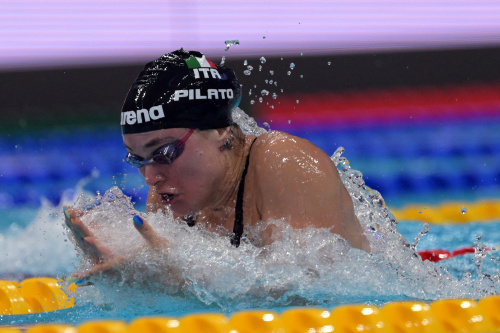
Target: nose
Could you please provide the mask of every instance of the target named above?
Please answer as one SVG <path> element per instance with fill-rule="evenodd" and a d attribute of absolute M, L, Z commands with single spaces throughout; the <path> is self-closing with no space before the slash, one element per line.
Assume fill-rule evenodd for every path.
<path fill-rule="evenodd" d="M 141 167 L 139 170 L 141 174 L 145 179 L 147 185 L 152 186 L 156 185 L 159 182 L 165 179 L 161 171 L 161 165 L 157 164 L 151 164 Z"/>

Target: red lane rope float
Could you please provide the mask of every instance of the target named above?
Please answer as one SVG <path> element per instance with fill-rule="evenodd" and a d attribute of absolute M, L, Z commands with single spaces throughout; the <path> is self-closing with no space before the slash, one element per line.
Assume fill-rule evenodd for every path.
<path fill-rule="evenodd" d="M 418 251 L 418 253 L 421 257 L 423 261 L 428 260 L 432 262 L 438 262 L 442 260 L 470 253 L 475 253 L 475 249 L 472 247 L 464 247 L 451 252 L 447 250 L 439 249 L 434 249 Z M 485 247 L 485 250 L 488 251 L 496 249 L 496 248 Z"/>
<path fill-rule="evenodd" d="M 500 84 L 472 84 L 442 87 L 408 88 L 401 88 L 346 92 L 325 92 L 309 94 L 281 94 L 271 107 L 264 103 L 256 103 L 253 107 L 253 112 L 263 120 L 284 123 L 290 120 L 303 124 L 342 124 L 383 122 L 400 120 L 406 123 L 408 119 L 426 121 L 434 119 L 440 120 L 449 118 L 472 119 L 479 117 L 497 116 L 500 105 Z"/>

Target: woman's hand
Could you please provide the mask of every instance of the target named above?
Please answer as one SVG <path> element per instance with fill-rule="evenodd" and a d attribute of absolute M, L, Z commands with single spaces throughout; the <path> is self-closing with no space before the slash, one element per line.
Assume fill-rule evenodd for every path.
<path fill-rule="evenodd" d="M 104 273 L 111 274 L 126 267 L 126 263 L 133 261 L 134 255 L 113 253 L 110 249 L 100 242 L 90 230 L 85 225 L 80 218 L 84 212 L 65 207 L 64 211 L 66 216 L 66 223 L 70 228 L 74 235 L 78 245 L 93 261 L 93 265 L 91 269 L 87 271 L 74 274 L 78 279 L 87 278 L 94 275 Z M 156 251 L 160 251 L 164 254 L 168 253 L 169 243 L 166 239 L 158 235 L 149 224 L 147 221 L 136 215 L 133 219 L 134 225 L 136 229 L 146 241 L 150 248 Z"/>

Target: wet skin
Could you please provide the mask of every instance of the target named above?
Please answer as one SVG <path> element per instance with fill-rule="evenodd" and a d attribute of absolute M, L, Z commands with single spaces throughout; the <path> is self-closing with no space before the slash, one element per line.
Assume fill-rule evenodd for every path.
<path fill-rule="evenodd" d="M 343 237 L 354 247 L 369 252 L 369 244 L 355 215 L 351 197 L 341 182 L 338 170 L 328 155 L 308 141 L 285 133 L 273 131 L 259 136 L 253 145 L 251 151 L 243 201 L 244 223 L 246 229 L 259 223 L 282 218 L 294 228 L 299 229 L 307 227 L 327 228 Z M 217 231 L 221 226 L 230 232 L 233 227 L 236 195 L 246 159 L 254 136 L 245 136 L 241 141 L 235 140 L 233 149 L 221 151 L 221 147 L 231 134 L 230 128 L 215 130 L 195 131 L 187 141 L 183 153 L 170 165 L 154 164 L 143 166 L 139 170 L 150 187 L 147 203 L 147 211 L 156 211 L 168 205 L 178 219 L 187 214 L 196 214 L 196 223 L 203 223 L 208 230 Z M 128 151 L 149 160 L 153 152 L 163 145 L 185 136 L 189 129 L 166 129 L 152 132 L 124 135 L 123 140 Z M 111 268 L 119 264 L 124 258 L 112 253 L 96 241 L 94 236 L 81 222 L 76 211 L 70 211 L 74 219 L 74 224 L 81 229 L 86 244 L 84 250 L 94 256 L 96 266 L 85 275 L 91 275 Z M 135 227 L 152 247 L 168 252 L 169 242 L 157 234 L 144 219 L 143 224 Z M 264 246 L 276 240 L 279 235 L 271 226 L 265 229 L 253 239 L 254 245 Z"/>

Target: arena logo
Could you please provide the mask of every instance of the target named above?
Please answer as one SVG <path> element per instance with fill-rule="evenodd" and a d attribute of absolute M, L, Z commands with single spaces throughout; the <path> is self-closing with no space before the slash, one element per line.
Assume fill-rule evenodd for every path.
<path fill-rule="evenodd" d="M 156 120 L 165 117 L 164 112 L 162 106 L 158 105 L 159 106 L 154 106 L 149 109 L 142 109 L 134 111 L 128 111 L 122 112 L 121 117 L 121 125 L 132 125 L 136 123 L 148 122 L 152 120 Z"/>
<path fill-rule="evenodd" d="M 190 100 L 219 99 L 231 99 L 234 97 L 234 93 L 232 89 L 207 89 L 206 94 L 202 93 L 201 89 L 185 89 L 183 90 L 176 90 L 174 94 L 174 101 L 178 101 L 182 98 L 187 98 Z"/>

